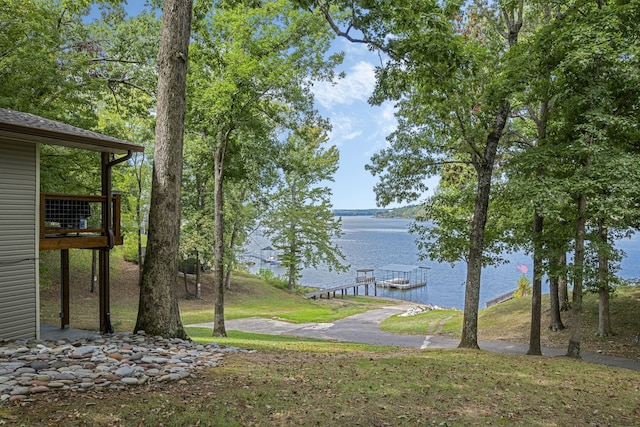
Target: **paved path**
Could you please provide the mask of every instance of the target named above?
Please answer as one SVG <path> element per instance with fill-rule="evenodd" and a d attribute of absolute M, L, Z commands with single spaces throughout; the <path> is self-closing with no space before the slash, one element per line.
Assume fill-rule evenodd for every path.
<path fill-rule="evenodd" d="M 278 335 L 288 335 L 337 341 L 429 349 L 435 349 L 439 348 L 452 349 L 458 346 L 460 340 L 441 336 L 423 336 L 394 334 L 381 331 L 378 326 L 380 322 L 393 315 L 404 312 L 414 306 L 406 305 L 393 305 L 344 318 L 331 323 L 309 323 L 297 324 L 276 320 L 258 317 L 230 320 L 225 321 L 226 330 L 236 330 L 255 333 Z M 640 371 L 640 361 L 629 359 L 592 353 L 582 352 L 582 357 L 585 361 Z M 529 348 L 527 344 L 515 343 L 500 341 L 480 341 L 479 345 L 481 349 L 488 351 L 512 354 L 525 354 Z M 544 356 L 562 356 L 566 354 L 566 350 L 545 347 L 541 349 Z M 187 326 L 213 328 L 212 322 Z"/>

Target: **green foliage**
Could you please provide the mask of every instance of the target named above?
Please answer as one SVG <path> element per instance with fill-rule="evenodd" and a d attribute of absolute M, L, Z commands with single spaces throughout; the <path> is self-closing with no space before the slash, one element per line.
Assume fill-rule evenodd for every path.
<path fill-rule="evenodd" d="M 282 253 L 281 258 L 283 267 L 287 269 L 289 288 L 293 290 L 300 275 L 300 271 L 305 267 L 316 267 L 323 263 L 331 270 L 345 271 L 348 267 L 342 264 L 344 256 L 333 240 L 341 234 L 340 219 L 334 216 L 330 208 L 330 188 L 319 186 L 323 181 L 331 180 L 338 166 L 338 152 L 335 146 L 326 147 L 327 137 L 322 128 L 314 127 L 302 127 L 290 136 L 283 145 L 278 165 L 282 170 L 283 176 L 275 191 L 271 208 L 265 221 L 267 232 L 275 248 Z"/>
<path fill-rule="evenodd" d="M 531 295 L 531 280 L 524 274 L 519 277 L 517 282 L 518 286 L 517 290 L 513 294 L 513 298 L 520 298 L 527 295 Z"/>
<path fill-rule="evenodd" d="M 189 198 L 185 218 L 188 224 L 194 224 L 194 232 L 187 232 L 191 246 L 202 250 L 203 244 L 215 245 L 213 261 L 229 272 L 235 262 L 235 249 L 241 245 L 260 214 L 265 211 L 269 192 L 277 178 L 275 163 L 279 160 L 280 137 L 305 125 L 324 125 L 314 108 L 310 88 L 314 81 L 332 76 L 332 67 L 341 59 L 338 54 L 325 59 L 331 37 L 320 15 L 297 9 L 287 1 L 275 1 L 264 5 L 242 2 L 229 2 L 220 7 L 203 4 L 196 5 L 196 22 L 190 54 L 189 90 L 187 128 L 201 152 L 187 157 L 189 164 L 187 183 L 210 182 L 212 187 L 185 191 L 187 197 L 210 197 L 196 209 L 189 208 Z M 212 203 L 213 239 L 205 237 L 211 230 L 205 222 L 207 203 Z M 202 191 L 210 192 L 209 196 L 203 196 Z"/>
<path fill-rule="evenodd" d="M 157 18 L 146 14 L 123 20 L 123 8 L 116 6 L 103 8 L 102 20 L 87 24 L 84 17 L 89 11 L 87 3 L 28 0 L 24 1 L 2 0 L 0 7 L 0 21 L 3 25 L 0 47 L 2 62 L 0 69 L 0 107 L 33 113 L 92 130 L 97 125 L 96 105 L 109 99 L 103 95 L 108 92 L 115 98 L 120 89 L 126 86 L 135 93 L 141 88 L 148 90 L 147 83 L 156 80 L 154 71 L 148 60 L 155 61 L 158 31 Z M 91 4 L 118 3 L 98 1 Z"/>
<path fill-rule="evenodd" d="M 272 270 L 262 268 L 258 271 L 257 276 L 269 284 L 277 288 L 282 289 L 286 289 L 288 285 L 286 280 L 284 280 L 277 276 L 275 274 Z"/>
<path fill-rule="evenodd" d="M 119 247 L 117 254 L 125 260 L 129 262 L 138 263 L 138 248 L 137 233 L 132 231 L 124 234 L 123 239 L 123 245 Z M 146 245 L 147 234 L 142 234 L 141 238 L 142 242 L 141 243 L 144 248 Z"/>
<path fill-rule="evenodd" d="M 138 129 L 145 119 L 147 130 L 154 127 L 149 122 L 155 84 L 155 62 L 159 32 L 159 20 L 152 14 L 144 13 L 125 19 L 123 6 L 117 1 L 79 2 L 66 1 L 62 2 L 31 0 L 23 1 L 1 0 L 0 5 L 0 21 L 4 24 L 0 38 L 0 107 L 33 113 L 130 141 L 145 143 L 149 138 L 141 138 Z M 46 192 L 81 194 L 100 194 L 100 153 L 41 145 L 41 191 Z M 102 9 L 101 18 L 88 23 L 89 4 Z M 127 200 L 123 200 L 125 229 L 130 229 Z M 127 168 L 121 165 L 115 173 Z"/>

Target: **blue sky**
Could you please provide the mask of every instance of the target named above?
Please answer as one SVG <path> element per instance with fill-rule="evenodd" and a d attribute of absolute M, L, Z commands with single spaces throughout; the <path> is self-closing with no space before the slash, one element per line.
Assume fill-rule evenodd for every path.
<path fill-rule="evenodd" d="M 387 145 L 386 137 L 395 130 L 397 123 L 394 113 L 395 109 L 392 102 L 387 102 L 378 107 L 367 104 L 375 86 L 375 67 L 381 65 L 382 58 L 375 52 L 371 52 L 363 44 L 354 44 L 341 37 L 333 41 L 333 49 L 345 52 L 345 58 L 338 70 L 345 73 L 345 78 L 335 80 L 334 84 L 324 83 L 318 84 L 313 88 L 317 106 L 321 114 L 329 119 L 333 127 L 330 137 L 330 142 L 338 147 L 340 154 L 340 165 L 333 182 L 328 184 L 333 193 L 332 204 L 335 209 L 368 209 L 377 207 L 375 194 L 373 188 L 379 179 L 364 169 L 365 165 L 369 163 L 372 155 Z M 437 179 L 430 179 L 430 192 L 437 183 Z M 393 204 L 387 207 L 397 207 L 402 205 Z"/>
<path fill-rule="evenodd" d="M 332 203 L 335 209 L 365 209 L 377 207 L 373 187 L 378 180 L 364 169 L 373 154 L 385 146 L 387 137 L 396 127 L 393 104 L 387 103 L 380 106 L 371 106 L 367 102 L 375 86 L 375 66 L 380 64 L 380 57 L 360 44 L 353 44 L 344 39 L 335 39 L 333 49 L 345 52 L 345 60 L 338 70 L 345 74 L 344 78 L 336 79 L 333 84 L 322 82 L 314 86 L 314 93 L 318 109 L 323 116 L 329 119 L 332 125 L 332 130 L 329 136 L 331 143 L 337 146 L 340 152 L 340 165 L 333 182 L 327 183 L 333 192 Z"/>

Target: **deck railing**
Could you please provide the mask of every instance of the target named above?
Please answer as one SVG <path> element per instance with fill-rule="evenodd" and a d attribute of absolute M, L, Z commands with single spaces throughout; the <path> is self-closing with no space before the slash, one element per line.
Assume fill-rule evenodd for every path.
<path fill-rule="evenodd" d="M 104 221 L 104 214 L 107 203 L 105 196 L 58 194 L 47 193 L 41 193 L 40 200 L 40 249 L 97 248 L 109 246 L 108 234 Z M 116 245 L 122 244 L 120 217 L 121 199 L 119 194 L 114 194 L 110 205 L 112 221 L 111 225 L 114 235 L 114 241 Z"/>

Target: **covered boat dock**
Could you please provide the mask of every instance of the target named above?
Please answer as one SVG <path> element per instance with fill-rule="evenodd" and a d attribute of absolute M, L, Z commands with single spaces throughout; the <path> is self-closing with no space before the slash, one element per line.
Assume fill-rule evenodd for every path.
<path fill-rule="evenodd" d="M 376 283 L 377 286 L 388 288 L 404 290 L 425 286 L 427 285 L 427 273 L 428 267 L 402 264 L 389 264 L 379 268 L 380 278 Z"/>

